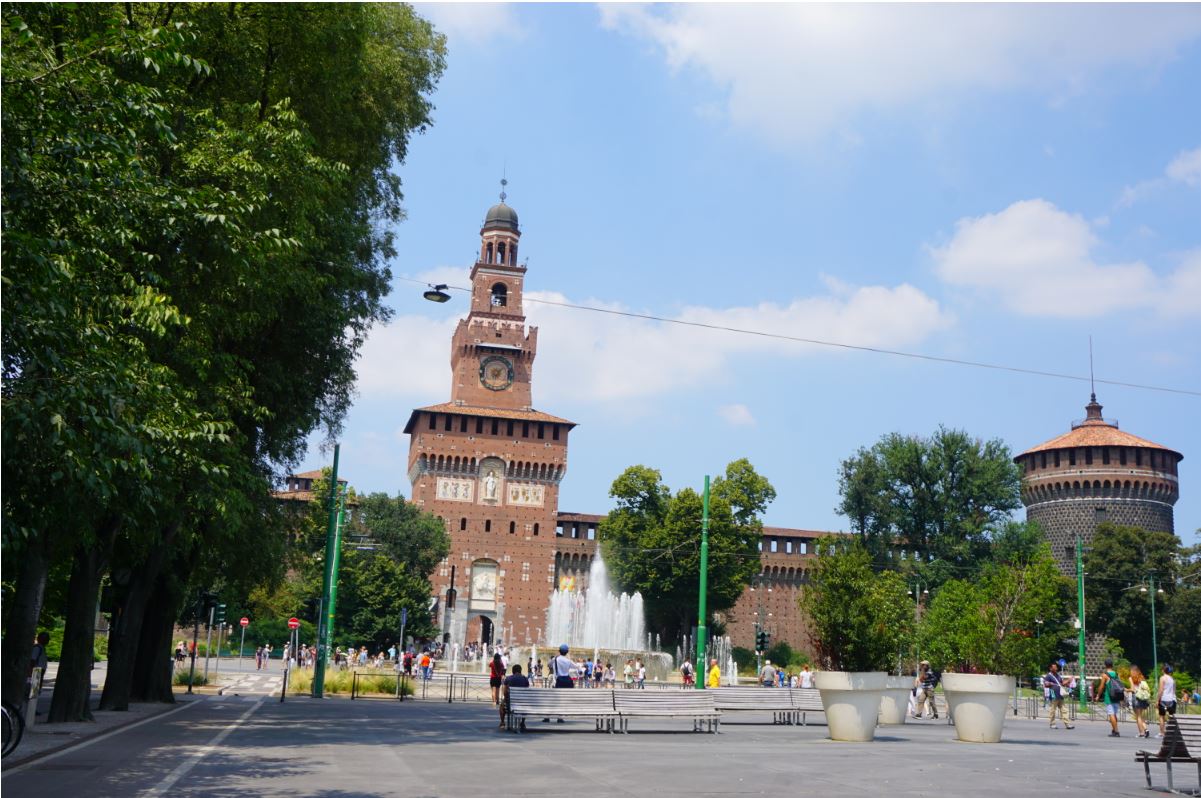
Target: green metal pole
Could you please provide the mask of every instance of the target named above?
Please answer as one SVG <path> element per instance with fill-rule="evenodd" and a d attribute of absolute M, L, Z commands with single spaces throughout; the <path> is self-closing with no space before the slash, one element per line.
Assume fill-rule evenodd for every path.
<path fill-rule="evenodd" d="M 705 689 L 707 679 L 708 665 L 706 657 L 707 635 L 707 588 L 709 543 L 708 538 L 710 491 L 710 480 L 707 474 L 704 479 L 700 565 L 696 652 L 697 656 L 696 671 L 699 677 L 695 681 L 696 689 Z"/>
<path fill-rule="evenodd" d="M 1088 684 L 1085 672 L 1086 638 L 1084 592 L 1084 577 L 1082 557 L 1082 538 L 1078 535 L 1076 539 L 1076 562 L 1078 597 L 1078 620 L 1079 624 L 1078 637 L 1078 659 L 1080 671 L 1079 706 L 1081 711 L 1087 710 L 1087 702 Z"/>
<path fill-rule="evenodd" d="M 325 562 L 322 596 L 323 608 L 330 605 L 331 587 L 335 578 L 334 574 L 338 511 L 337 493 L 338 485 L 337 477 L 340 451 L 340 444 L 335 445 L 328 504 L 329 514 Z M 318 649 L 314 670 L 312 694 L 314 698 L 322 698 L 329 640 L 329 627 L 324 612 L 319 619 L 318 630 Z"/>
<path fill-rule="evenodd" d="M 332 644 L 338 590 L 342 544 L 342 535 L 345 519 L 345 510 L 349 485 L 340 492 L 340 501 L 335 533 L 333 557 L 332 579 L 329 594 L 329 599 L 325 606 L 327 637 Z"/>
<path fill-rule="evenodd" d="M 1153 673 L 1156 675 L 1152 678 L 1158 679 L 1159 676 L 1157 650 L 1157 637 L 1156 624 L 1155 601 L 1156 591 L 1154 579 L 1154 574 L 1150 574 L 1150 591 L 1152 630 L 1153 660 Z"/>

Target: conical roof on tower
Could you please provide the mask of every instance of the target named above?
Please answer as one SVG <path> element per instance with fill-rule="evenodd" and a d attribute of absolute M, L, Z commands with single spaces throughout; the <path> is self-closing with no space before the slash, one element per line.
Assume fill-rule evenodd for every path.
<path fill-rule="evenodd" d="M 1129 447 L 1160 450 L 1173 454 L 1178 462 L 1184 455 L 1169 448 L 1119 429 L 1116 422 L 1106 421 L 1102 415 L 1102 406 L 1096 401 L 1096 394 L 1091 394 L 1090 402 L 1086 407 L 1086 419 L 1073 425 L 1071 431 L 1028 449 L 1020 455 L 1015 460 L 1029 454 L 1046 451 L 1087 447 Z"/>

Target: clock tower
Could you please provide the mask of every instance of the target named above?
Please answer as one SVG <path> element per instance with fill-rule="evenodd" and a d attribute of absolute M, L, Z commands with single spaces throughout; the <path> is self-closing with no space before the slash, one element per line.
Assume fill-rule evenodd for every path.
<path fill-rule="evenodd" d="M 452 339 L 450 402 L 414 409 L 404 431 L 410 436 L 409 469 L 413 502 L 443 519 L 451 540 L 451 552 L 431 577 L 436 600 L 433 619 L 447 644 L 493 643 L 523 644 L 540 642 L 549 598 L 555 586 L 558 488 L 566 470 L 567 440 L 574 423 L 534 409 L 532 399 L 532 372 L 537 346 L 537 328 L 526 328 L 522 304 L 526 266 L 518 261 L 520 233 L 517 213 L 507 205 L 502 191 L 501 202 L 489 208 L 481 229 L 479 255 L 471 270 L 471 301 L 467 316 L 459 321 Z"/>

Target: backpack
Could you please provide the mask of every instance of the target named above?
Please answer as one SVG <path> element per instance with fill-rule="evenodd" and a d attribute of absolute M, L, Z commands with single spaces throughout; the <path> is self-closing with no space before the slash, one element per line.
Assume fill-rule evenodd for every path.
<path fill-rule="evenodd" d="M 1144 679 L 1139 684 L 1135 691 L 1135 698 L 1142 701 L 1149 701 L 1151 697 L 1151 693 L 1149 685 Z"/>
<path fill-rule="evenodd" d="M 1107 680 L 1107 690 L 1109 699 L 1109 703 L 1122 703 L 1125 699 L 1125 689 L 1119 679 L 1112 676 Z"/>

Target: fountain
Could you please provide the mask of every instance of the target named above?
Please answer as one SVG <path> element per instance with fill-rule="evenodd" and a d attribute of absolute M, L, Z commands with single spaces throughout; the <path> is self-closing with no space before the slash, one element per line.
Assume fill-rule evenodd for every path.
<path fill-rule="evenodd" d="M 578 647 L 616 651 L 635 651 L 649 649 L 649 641 L 645 631 L 643 601 L 640 593 L 615 595 L 610 590 L 605 564 L 598 553 L 591 565 L 587 589 L 581 592 L 557 590 L 552 594 L 547 614 L 546 637 L 548 641 L 564 642 L 574 648 Z"/>

